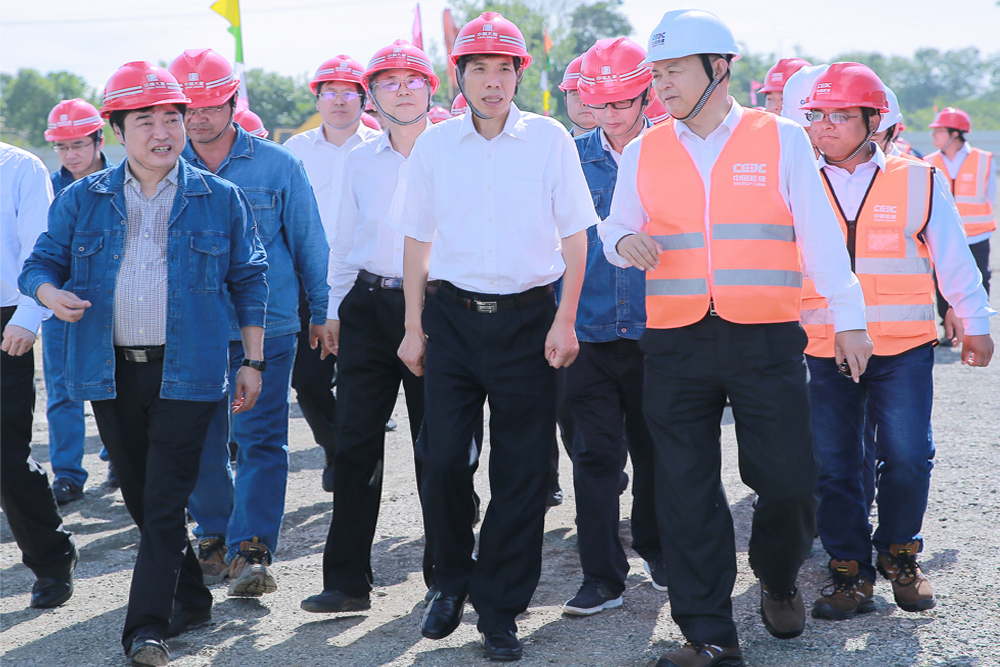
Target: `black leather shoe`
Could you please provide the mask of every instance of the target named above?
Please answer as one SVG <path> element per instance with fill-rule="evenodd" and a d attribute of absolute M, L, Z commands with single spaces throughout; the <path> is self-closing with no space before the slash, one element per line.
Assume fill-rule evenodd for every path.
<path fill-rule="evenodd" d="M 301 602 L 300 607 L 305 611 L 316 613 L 334 613 L 370 610 L 370 598 L 368 594 L 358 597 L 353 597 L 341 591 L 335 590 L 333 591 L 325 591 L 320 594 L 311 596 Z"/>
<path fill-rule="evenodd" d="M 463 616 L 466 596 L 447 596 L 438 592 L 426 607 L 422 621 L 421 634 L 425 637 L 431 639 L 441 639 L 450 635 L 460 624 Z"/>
<path fill-rule="evenodd" d="M 132 641 L 127 655 L 130 667 L 162 667 L 169 664 L 169 652 L 165 643 L 161 640 L 149 637 L 137 637 Z"/>
<path fill-rule="evenodd" d="M 172 638 L 190 630 L 208 625 L 212 620 L 211 606 L 200 609 L 184 610 L 175 600 L 171 621 L 165 638 Z"/>
<path fill-rule="evenodd" d="M 482 633 L 482 643 L 484 656 L 490 660 L 505 661 L 513 661 L 520 660 L 523 654 L 523 648 L 514 631 L 495 631 Z"/>
<path fill-rule="evenodd" d="M 74 482 L 66 478 L 58 478 L 52 484 L 51 489 L 58 505 L 63 505 L 74 501 L 83 499 L 85 495 L 82 487 Z"/>
<path fill-rule="evenodd" d="M 70 565 L 64 572 L 52 577 L 40 577 L 33 583 L 30 604 L 32 608 L 44 609 L 57 607 L 68 601 L 74 592 L 73 579 L 74 571 L 78 561 L 78 551 L 74 548 Z"/>
<path fill-rule="evenodd" d="M 120 488 L 120 481 L 113 463 L 109 461 L 108 466 L 106 485 L 111 488 Z"/>
<path fill-rule="evenodd" d="M 321 481 L 323 491 L 331 494 L 334 490 L 334 467 L 332 463 L 330 463 L 323 470 Z"/>

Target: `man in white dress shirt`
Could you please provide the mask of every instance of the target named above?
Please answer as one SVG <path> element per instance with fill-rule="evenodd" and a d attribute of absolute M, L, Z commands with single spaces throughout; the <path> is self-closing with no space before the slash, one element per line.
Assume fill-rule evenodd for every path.
<path fill-rule="evenodd" d="M 398 354 L 416 375 L 425 375 L 425 427 L 416 451 L 423 464 L 421 488 L 426 530 L 434 535 L 435 580 L 439 590 L 426 609 L 421 634 L 434 640 L 449 635 L 460 623 L 467 596 L 477 609 L 486 658 L 516 661 L 522 654 L 514 617 L 526 610 L 539 578 L 548 470 L 555 419 L 555 369 L 570 364 L 579 350 L 574 327 L 586 256 L 585 229 L 598 221 L 571 137 L 553 120 L 520 111 L 511 103 L 524 69 L 531 63 L 520 30 L 500 15 L 488 11 L 462 28 L 452 56 L 470 113 L 430 128 L 421 135 L 402 170 L 389 222 L 406 235 L 404 259 L 405 335 Z M 478 560 L 474 560 L 473 509 L 464 501 L 473 491 L 468 448 L 483 404 L 488 397 L 490 410 L 492 500 L 481 525 Z M 429 271 L 442 281 L 424 308 L 424 292 Z M 557 311 L 551 284 L 563 275 L 561 298 Z"/>

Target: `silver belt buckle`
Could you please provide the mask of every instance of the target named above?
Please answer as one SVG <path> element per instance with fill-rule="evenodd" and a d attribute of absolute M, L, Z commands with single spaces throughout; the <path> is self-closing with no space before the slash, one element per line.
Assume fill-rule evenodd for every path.
<path fill-rule="evenodd" d="M 719 316 L 714 306 L 714 300 L 710 300 L 709 315 L 712 316 L 718 317 Z"/>
<path fill-rule="evenodd" d="M 394 277 L 382 277 L 381 280 L 381 285 L 382 289 L 387 289 L 394 290 L 401 289 L 403 280 L 402 278 Z"/>
<path fill-rule="evenodd" d="M 127 351 L 125 355 L 131 359 L 130 360 L 134 362 L 145 363 L 149 361 L 147 354 L 147 350 L 141 349 L 132 349 Z"/>
<path fill-rule="evenodd" d="M 498 310 L 497 306 L 497 302 L 486 302 L 472 300 L 475 305 L 476 312 L 481 313 L 494 313 Z"/>

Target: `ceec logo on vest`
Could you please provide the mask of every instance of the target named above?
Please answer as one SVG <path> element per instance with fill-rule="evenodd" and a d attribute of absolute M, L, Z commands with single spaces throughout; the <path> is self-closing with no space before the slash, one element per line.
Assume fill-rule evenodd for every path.
<path fill-rule="evenodd" d="M 749 186 L 766 187 L 766 163 L 739 163 L 733 165 L 733 186 Z"/>

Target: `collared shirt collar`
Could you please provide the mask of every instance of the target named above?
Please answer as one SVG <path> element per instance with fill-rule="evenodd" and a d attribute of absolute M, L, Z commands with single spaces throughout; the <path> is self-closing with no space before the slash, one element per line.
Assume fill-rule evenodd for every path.
<path fill-rule="evenodd" d="M 167 184 L 174 185 L 178 185 L 179 160 L 162 180 L 157 184 L 157 192 L 160 192 Z M 123 161 L 124 167 L 124 180 L 125 184 L 134 183 L 133 187 L 137 187 L 141 189 L 141 183 L 132 174 L 129 167 L 127 158 Z"/>
<path fill-rule="evenodd" d="M 518 139 L 526 140 L 526 131 L 524 123 L 522 121 L 522 114 L 516 105 L 512 102 L 510 106 L 508 115 L 503 128 L 501 134 L 506 134 Z M 459 131 L 459 141 L 472 134 L 478 134 L 473 121 L 474 114 L 470 109 L 462 118 L 462 125 Z"/>
<path fill-rule="evenodd" d="M 395 150 L 391 143 L 388 130 L 384 130 L 380 134 L 374 148 L 376 153 L 379 153 L 385 150 Z M 434 124 L 425 116 L 424 118 L 425 122 L 425 130 L 431 127 Z"/>
<path fill-rule="evenodd" d="M 343 146 L 338 146 L 327 141 L 324 131 L 324 121 L 321 120 L 320 125 L 315 128 L 315 135 L 313 139 L 313 144 L 329 144 L 335 148 L 339 148 L 346 147 L 351 138 L 355 136 L 359 137 L 359 142 L 366 140 L 369 136 L 366 132 L 370 130 L 361 120 L 360 115 L 358 121 L 358 126 L 353 134 L 345 142 Z"/>
<path fill-rule="evenodd" d="M 598 127 L 597 130 L 601 145 L 604 150 L 609 153 L 615 152 L 602 128 Z M 647 128 L 649 128 L 652 124 L 647 117 L 643 116 L 643 120 L 644 122 L 642 127 L 636 138 L 642 136 Z"/>
<path fill-rule="evenodd" d="M 742 118 L 743 108 L 731 95 L 728 99 L 731 105 L 730 109 L 725 118 L 720 126 L 725 125 L 731 133 L 735 130 Z M 674 124 L 674 129 L 679 139 L 684 133 L 688 133 L 694 136 L 698 136 L 682 121 L 676 120 Z M 719 131 L 717 127 L 713 132 Z"/>
<path fill-rule="evenodd" d="M 873 163 L 878 167 L 878 169 L 884 172 L 886 168 L 886 157 L 884 153 L 877 143 L 871 142 L 875 152 L 870 160 L 857 166 L 860 167 Z M 828 167 L 834 169 L 839 169 L 846 172 L 843 168 L 826 162 L 825 157 L 821 155 L 819 159 L 819 167 L 821 168 Z"/>

